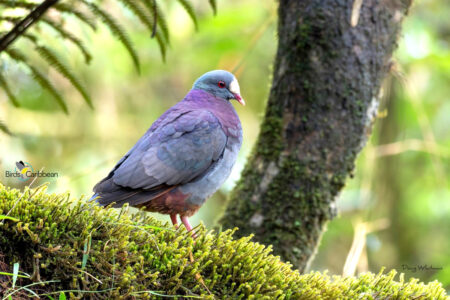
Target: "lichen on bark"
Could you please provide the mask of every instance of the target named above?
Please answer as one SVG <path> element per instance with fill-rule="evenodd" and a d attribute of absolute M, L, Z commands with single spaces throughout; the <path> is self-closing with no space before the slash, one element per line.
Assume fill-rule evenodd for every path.
<path fill-rule="evenodd" d="M 279 41 L 274 70 L 273 81 L 259 137 L 240 179 L 230 196 L 230 200 L 224 215 L 220 221 L 224 228 L 239 227 L 238 236 L 245 236 L 254 233 L 256 241 L 273 246 L 275 254 L 292 263 L 302 271 L 306 270 L 318 244 L 327 221 L 336 215 L 334 200 L 344 185 L 347 177 L 352 175 L 355 159 L 368 137 L 376 111 L 378 95 L 383 76 L 387 73 L 391 56 L 396 44 L 401 22 L 410 5 L 410 1 L 404 0 L 389 1 L 375 0 L 363 1 L 356 27 L 350 24 L 353 0 L 306 1 L 282 0 L 279 4 L 278 36 Z"/>

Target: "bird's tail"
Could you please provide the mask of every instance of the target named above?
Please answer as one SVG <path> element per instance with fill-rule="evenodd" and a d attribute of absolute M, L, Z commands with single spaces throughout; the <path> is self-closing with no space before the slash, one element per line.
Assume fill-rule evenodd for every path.
<path fill-rule="evenodd" d="M 163 185 L 157 186 L 151 189 L 135 189 L 127 187 L 123 187 L 115 184 L 111 179 L 107 179 L 97 184 L 94 188 L 94 194 L 90 200 L 95 201 L 102 206 L 107 206 L 113 203 L 113 207 L 120 207 L 127 203 L 131 206 L 136 206 L 142 204 L 162 195 L 168 192 L 177 186 L 173 186 Z"/>
<path fill-rule="evenodd" d="M 94 195 L 87 201 L 90 202 L 96 200 L 99 196 L 99 194 L 98 193 L 94 193 Z"/>

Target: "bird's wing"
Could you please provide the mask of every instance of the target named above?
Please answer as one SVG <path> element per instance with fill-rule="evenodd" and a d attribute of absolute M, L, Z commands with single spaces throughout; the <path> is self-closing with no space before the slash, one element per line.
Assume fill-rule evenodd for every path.
<path fill-rule="evenodd" d="M 193 110 L 180 113 L 176 118 L 170 118 L 151 132 L 147 132 L 123 160 L 119 162 L 110 177 L 115 185 L 127 188 L 148 190 L 163 185 L 169 187 L 175 185 L 186 183 L 200 176 L 220 158 L 224 151 L 227 138 L 218 120 L 211 112 L 204 110 Z"/>

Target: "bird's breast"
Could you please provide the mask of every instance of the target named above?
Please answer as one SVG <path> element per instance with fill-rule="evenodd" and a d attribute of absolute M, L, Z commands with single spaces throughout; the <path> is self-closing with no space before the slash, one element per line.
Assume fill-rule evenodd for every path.
<path fill-rule="evenodd" d="M 183 193 L 190 194 L 190 198 L 185 201 L 193 205 L 202 205 L 205 201 L 208 198 L 219 189 L 229 176 L 236 161 L 241 144 L 241 138 L 228 138 L 226 146 L 222 156 L 220 157 L 202 177 L 195 181 L 184 185 L 180 188 Z"/>

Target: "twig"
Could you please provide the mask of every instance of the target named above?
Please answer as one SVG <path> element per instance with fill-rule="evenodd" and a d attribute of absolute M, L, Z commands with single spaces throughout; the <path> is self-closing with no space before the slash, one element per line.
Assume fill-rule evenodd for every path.
<path fill-rule="evenodd" d="M 196 280 L 206 289 L 209 294 L 215 298 L 214 296 L 206 285 L 200 273 L 196 273 L 195 276 Z M 195 261 L 191 250 L 189 250 L 189 258 L 191 263 L 194 263 Z"/>
<path fill-rule="evenodd" d="M 363 2 L 363 0 L 354 0 L 352 8 L 351 19 L 351 26 L 353 27 L 357 26 L 360 14 L 361 6 Z"/>

